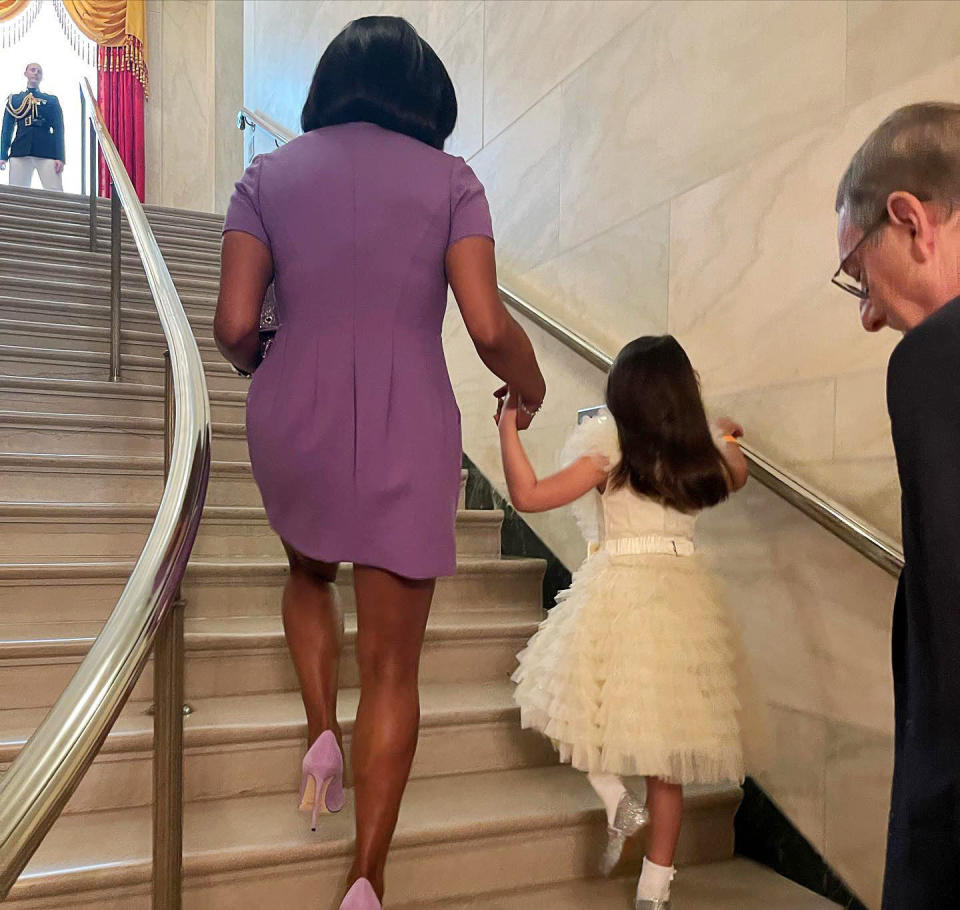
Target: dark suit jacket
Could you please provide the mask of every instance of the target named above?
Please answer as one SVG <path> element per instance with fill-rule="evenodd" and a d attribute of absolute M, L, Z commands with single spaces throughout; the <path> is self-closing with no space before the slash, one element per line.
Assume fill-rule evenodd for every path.
<path fill-rule="evenodd" d="M 904 337 L 891 356 L 888 373 L 888 404 L 902 490 L 902 514 L 905 561 L 894 608 L 893 657 L 896 713 L 895 760 L 883 910 L 943 910 L 960 907 L 960 298 L 952 301 Z"/>
<path fill-rule="evenodd" d="M 65 147 L 62 109 L 56 96 L 43 93 L 37 90 L 31 90 L 10 95 L 5 104 L 2 129 L 0 136 L 0 159 L 31 156 L 65 161 Z M 18 117 L 14 113 L 20 109 L 27 94 L 32 93 L 40 103 L 34 109 L 33 104 Z"/>

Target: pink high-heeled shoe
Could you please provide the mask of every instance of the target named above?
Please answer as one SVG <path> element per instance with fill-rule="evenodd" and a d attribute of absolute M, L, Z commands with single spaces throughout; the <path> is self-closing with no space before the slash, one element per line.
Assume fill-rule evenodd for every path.
<path fill-rule="evenodd" d="M 308 750 L 302 762 L 302 778 L 300 798 L 300 811 L 312 811 L 311 830 L 316 831 L 318 814 L 338 813 L 343 807 L 345 799 L 343 784 L 343 757 L 335 736 L 331 730 L 321 734 Z"/>
<path fill-rule="evenodd" d="M 370 882 L 364 878 L 360 878 L 353 885 L 344 898 L 340 906 L 340 910 L 382 910 L 382 906 Z"/>

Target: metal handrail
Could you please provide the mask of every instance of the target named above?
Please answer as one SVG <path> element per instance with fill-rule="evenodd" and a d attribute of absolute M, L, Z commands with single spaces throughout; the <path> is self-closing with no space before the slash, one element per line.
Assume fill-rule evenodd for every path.
<path fill-rule="evenodd" d="M 278 147 L 296 138 L 296 134 L 288 130 L 276 121 L 259 111 L 254 112 L 242 106 L 238 112 L 237 121 L 238 130 L 244 131 L 248 125 L 254 133 L 258 126 L 273 136 L 275 143 Z"/>
<path fill-rule="evenodd" d="M 201 516 L 209 474 L 211 419 L 203 365 L 188 319 L 144 211 L 104 121 L 87 79 L 81 85 L 87 104 L 87 113 L 138 249 L 169 348 L 175 413 L 168 475 L 154 524 L 123 592 L 107 622 L 65 690 L 0 781 L 0 899 L 5 897 L 84 775 L 143 670 L 156 636 L 177 611 L 171 609 L 185 570 Z"/>
<path fill-rule="evenodd" d="M 839 504 L 766 458 L 742 440 L 740 446 L 747 460 L 753 477 L 863 555 L 892 575 L 897 575 L 903 567 L 904 560 L 902 551 L 894 542 L 879 531 L 846 512 Z M 614 359 L 590 342 L 538 308 L 500 285 L 500 295 L 506 304 L 542 328 L 554 338 L 604 372 L 609 372 Z"/>
<path fill-rule="evenodd" d="M 750 472 L 753 477 L 890 574 L 897 575 L 902 569 L 904 560 L 902 550 L 881 532 L 848 513 L 836 502 L 769 460 L 746 443 L 741 442 L 741 448 L 749 464 Z M 600 370 L 609 372 L 614 358 L 537 307 L 513 293 L 501 284 L 498 291 L 504 302 Z M 243 129 L 248 124 L 261 127 L 273 136 L 278 145 L 295 138 L 294 134 L 261 113 L 241 108 L 238 117 L 238 128 Z"/>

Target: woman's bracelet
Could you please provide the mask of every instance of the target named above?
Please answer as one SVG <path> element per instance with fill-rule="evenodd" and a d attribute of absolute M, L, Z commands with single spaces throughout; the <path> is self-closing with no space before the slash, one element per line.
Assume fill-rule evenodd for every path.
<path fill-rule="evenodd" d="M 527 416 L 531 418 L 535 417 L 543 407 L 543 398 L 541 401 L 535 408 L 531 409 L 524 404 L 522 397 L 518 396 L 517 404 L 518 410 L 525 414 Z"/>

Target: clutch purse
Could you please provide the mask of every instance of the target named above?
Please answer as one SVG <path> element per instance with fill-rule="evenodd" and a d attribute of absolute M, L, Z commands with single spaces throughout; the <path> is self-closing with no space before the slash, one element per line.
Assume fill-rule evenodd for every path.
<path fill-rule="evenodd" d="M 279 318 L 273 281 L 266 290 L 260 314 L 260 362 L 264 360 L 274 340 L 275 335 L 279 327 Z"/>
<path fill-rule="evenodd" d="M 279 317 L 273 281 L 270 283 L 265 293 L 260 313 L 259 328 L 259 364 L 264 361 L 272 345 L 279 326 Z M 249 378 L 252 374 L 233 366 L 234 371 L 239 375 Z"/>

